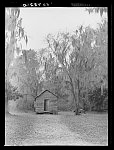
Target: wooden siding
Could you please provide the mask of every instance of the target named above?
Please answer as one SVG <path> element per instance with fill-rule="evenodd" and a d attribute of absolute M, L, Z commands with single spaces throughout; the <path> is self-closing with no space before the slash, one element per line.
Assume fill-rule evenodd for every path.
<path fill-rule="evenodd" d="M 46 99 L 50 102 L 46 103 L 48 104 L 47 109 L 46 111 L 50 112 L 57 113 L 57 97 L 51 93 L 47 91 L 45 92 L 36 98 L 36 101 L 34 103 L 35 111 L 38 113 L 45 112 L 44 109 L 44 100 Z"/>

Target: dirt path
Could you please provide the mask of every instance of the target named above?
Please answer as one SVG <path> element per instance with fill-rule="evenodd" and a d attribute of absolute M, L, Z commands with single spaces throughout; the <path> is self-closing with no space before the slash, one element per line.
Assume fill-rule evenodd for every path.
<path fill-rule="evenodd" d="M 85 114 L 77 116 L 74 116 L 72 112 L 60 112 L 59 115 L 51 115 L 47 114 L 37 115 L 33 113 L 22 113 L 14 115 L 15 116 L 11 115 L 8 117 L 6 117 L 5 128 L 6 140 L 5 138 L 6 145 L 58 145 L 108 145 L 108 115 L 106 114 L 103 115 L 99 114 Z"/>
<path fill-rule="evenodd" d="M 36 144 L 47 145 L 47 144 L 56 145 L 60 144 L 58 145 L 85 145 L 89 144 L 83 141 L 78 137 L 81 137 L 77 134 L 73 134 L 65 125 L 60 124 L 59 117 L 55 119 L 54 116 L 48 116 L 45 121 L 46 121 L 43 125 L 42 122 L 44 122 L 44 120 L 42 120 L 46 118 L 43 118 L 40 119 L 41 123 L 40 123 L 36 122 L 34 125 L 34 130 L 31 136 L 31 140 L 30 138 L 25 140 L 23 143 L 25 145 L 27 144 L 28 146 L 28 143 L 32 142 L 31 144 L 35 145 Z"/>
<path fill-rule="evenodd" d="M 93 145 L 90 143 L 88 143 L 84 141 L 80 138 L 80 135 L 72 132 L 63 124 L 60 123 L 60 119 L 61 117 L 60 115 L 54 116 L 56 115 L 42 115 L 26 114 L 22 114 L 24 115 L 14 116 L 6 118 L 6 127 L 5 125 L 6 135 L 5 144 L 8 145 L 17 145 L 21 146 L 26 145 Z"/>

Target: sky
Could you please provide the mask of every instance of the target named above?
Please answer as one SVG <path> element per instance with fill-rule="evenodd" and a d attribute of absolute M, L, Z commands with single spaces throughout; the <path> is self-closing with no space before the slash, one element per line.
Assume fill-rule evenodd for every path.
<path fill-rule="evenodd" d="M 20 8 L 21 12 L 20 13 L 20 17 L 22 17 L 22 25 L 24 28 L 28 36 L 28 43 L 27 48 L 25 42 L 22 42 L 23 46 L 23 49 L 34 49 L 36 50 L 45 47 L 46 45 L 45 41 L 46 35 L 50 33 L 55 34 L 59 31 L 67 31 L 71 32 L 76 30 L 77 26 L 81 25 L 86 26 L 90 25 L 93 29 L 94 28 L 98 27 L 98 22 L 101 22 L 101 16 L 98 14 L 93 14 L 95 13 L 89 14 L 87 11 L 86 12 L 84 7 L 77 7 L 79 8 L 73 7 L 68 7 L 70 8 L 64 7 L 59 8 L 53 7 L 46 7 L 40 8 L 42 7 L 36 8 L 32 8 L 26 7 L 28 8 Z"/>

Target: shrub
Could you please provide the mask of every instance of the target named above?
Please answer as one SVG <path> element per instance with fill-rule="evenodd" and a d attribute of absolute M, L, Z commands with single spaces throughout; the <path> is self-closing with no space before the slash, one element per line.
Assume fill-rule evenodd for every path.
<path fill-rule="evenodd" d="M 34 108 L 33 101 L 28 101 L 24 99 L 21 98 L 19 99 L 18 100 L 17 108 L 20 110 L 26 111 L 29 110 L 34 110 Z"/>
<path fill-rule="evenodd" d="M 108 103 L 105 101 L 107 101 L 109 100 L 105 98 L 108 97 L 108 89 L 104 89 L 103 92 L 102 96 L 101 93 L 101 89 L 100 88 L 96 88 L 95 90 L 89 92 L 89 100 L 92 105 L 93 105 L 92 110 L 101 111 L 105 108 L 103 108 L 105 104 L 105 102 L 107 106 Z"/>

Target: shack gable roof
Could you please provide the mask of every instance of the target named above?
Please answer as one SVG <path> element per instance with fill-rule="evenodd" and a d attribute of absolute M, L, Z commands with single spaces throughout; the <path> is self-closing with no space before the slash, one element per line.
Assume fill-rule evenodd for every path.
<path fill-rule="evenodd" d="M 43 94 L 48 91 L 50 93 L 57 97 L 55 94 L 48 90 L 46 90 L 42 92 L 37 96 L 36 97 L 35 99 L 39 97 Z"/>

